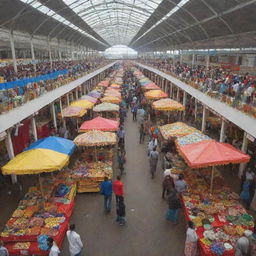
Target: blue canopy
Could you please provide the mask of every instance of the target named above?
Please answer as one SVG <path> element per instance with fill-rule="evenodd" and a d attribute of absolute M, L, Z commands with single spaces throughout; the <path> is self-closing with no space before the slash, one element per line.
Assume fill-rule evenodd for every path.
<path fill-rule="evenodd" d="M 67 155 L 71 155 L 74 151 L 76 146 L 72 141 L 61 137 L 51 136 L 50 137 L 44 138 L 37 141 L 33 143 L 27 148 L 24 150 L 27 151 L 33 149 L 48 149 L 62 153 Z"/>

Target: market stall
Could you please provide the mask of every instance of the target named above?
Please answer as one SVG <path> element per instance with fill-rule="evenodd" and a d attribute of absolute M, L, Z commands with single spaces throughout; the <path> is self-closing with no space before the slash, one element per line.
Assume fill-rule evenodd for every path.
<path fill-rule="evenodd" d="M 106 96 L 100 99 L 102 103 L 103 102 L 107 102 L 115 104 L 120 104 L 121 103 L 121 99 L 119 97 L 111 96 Z"/>
<path fill-rule="evenodd" d="M 112 179 L 113 172 L 112 168 L 113 162 L 113 147 L 117 144 L 116 134 L 111 132 L 104 132 L 97 130 L 92 130 L 77 136 L 74 141 L 75 144 L 80 147 L 84 147 L 84 151 L 81 155 L 79 159 L 75 164 L 73 170 L 71 171 L 73 179 L 77 180 L 78 188 L 78 193 L 89 192 L 99 192 L 101 183 L 104 179 L 105 175 Z"/>
<path fill-rule="evenodd" d="M 46 244 L 46 240 L 49 236 L 53 237 L 57 244 L 61 247 L 68 225 L 68 223 L 74 207 L 74 199 L 76 191 L 76 184 L 70 179 L 58 176 L 55 178 L 39 177 L 39 181 L 38 185 L 31 187 L 26 195 L 20 202 L 17 208 L 12 215 L 1 234 L 1 238 L 5 243 L 8 250 L 11 255 L 48 255 L 48 247 Z M 69 157 L 73 152 L 75 148 L 75 144 L 71 141 L 57 137 L 49 137 L 35 142 L 23 152 L 18 155 L 2 167 L 3 174 L 13 174 L 18 175 L 46 173 L 62 169 L 69 162 Z"/>
<path fill-rule="evenodd" d="M 103 102 L 103 103 L 96 105 L 93 109 L 93 111 L 102 115 L 107 118 L 111 118 L 118 119 L 119 115 L 119 106 L 117 104 L 113 104 L 108 102 Z"/>
<path fill-rule="evenodd" d="M 146 98 L 146 99 L 151 100 L 156 100 L 164 98 L 166 98 L 169 96 L 166 93 L 161 90 L 151 90 L 144 93 L 144 94 Z"/>

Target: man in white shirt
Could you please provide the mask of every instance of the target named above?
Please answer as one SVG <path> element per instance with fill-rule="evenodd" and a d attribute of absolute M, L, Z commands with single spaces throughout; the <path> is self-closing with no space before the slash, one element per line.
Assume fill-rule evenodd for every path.
<path fill-rule="evenodd" d="M 58 256 L 60 253 L 60 251 L 57 245 L 54 241 L 53 238 L 49 237 L 47 240 L 48 245 L 50 249 L 49 256 Z"/>
<path fill-rule="evenodd" d="M 67 239 L 68 239 L 70 255 L 73 256 L 81 256 L 81 252 L 83 247 L 83 243 L 82 242 L 79 234 L 75 232 L 75 224 L 71 224 L 70 227 L 70 228 L 67 232 Z"/>

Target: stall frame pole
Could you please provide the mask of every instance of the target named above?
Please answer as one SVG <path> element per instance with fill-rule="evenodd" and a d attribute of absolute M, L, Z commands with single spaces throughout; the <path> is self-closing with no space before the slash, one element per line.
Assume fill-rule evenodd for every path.
<path fill-rule="evenodd" d="M 206 124 L 206 108 L 204 104 L 203 109 L 202 124 L 201 131 L 204 132 L 205 132 Z"/>
<path fill-rule="evenodd" d="M 241 149 L 242 152 L 246 153 L 247 151 L 248 145 L 248 141 L 247 134 L 248 133 L 244 132 L 243 141 Z M 246 163 L 241 163 L 239 167 L 239 171 L 238 175 L 240 179 L 241 178 L 243 174 L 244 170 L 246 166 Z"/>

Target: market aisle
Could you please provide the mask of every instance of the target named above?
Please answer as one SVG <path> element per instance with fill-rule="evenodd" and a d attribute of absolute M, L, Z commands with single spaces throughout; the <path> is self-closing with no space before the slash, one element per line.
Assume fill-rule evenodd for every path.
<path fill-rule="evenodd" d="M 130 113 L 125 125 L 126 135 L 126 150 L 127 161 L 125 170 L 127 174 L 123 176 L 123 181 L 125 185 L 125 198 L 127 217 L 127 225 L 123 227 L 116 224 L 115 219 L 115 203 L 113 199 L 112 203 L 113 207 L 110 215 L 103 214 L 103 198 L 98 194 L 79 194 L 76 198 L 76 204 L 72 220 L 77 226 L 77 230 L 81 235 L 85 242 L 86 256 L 153 256 L 182 256 L 184 245 L 184 228 L 183 217 L 180 218 L 180 224 L 175 226 L 165 221 L 164 217 L 167 207 L 166 202 L 161 199 L 161 183 L 163 177 L 160 168 L 154 180 L 150 179 L 148 159 L 146 155 L 146 142 L 141 145 L 138 142 L 138 132 L 137 123 L 133 122 Z M 67 241 L 65 241 L 61 255 L 69 255 L 67 245 Z"/>

